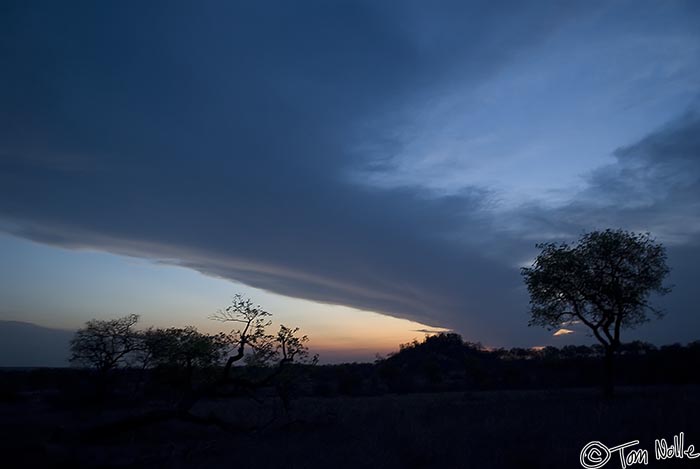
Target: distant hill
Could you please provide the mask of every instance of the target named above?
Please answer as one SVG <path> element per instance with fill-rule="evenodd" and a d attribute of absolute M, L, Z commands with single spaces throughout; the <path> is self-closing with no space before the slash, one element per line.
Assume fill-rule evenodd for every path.
<path fill-rule="evenodd" d="M 17 321 L 0 321 L 0 367 L 68 367 L 69 343 L 74 333 L 73 331 L 49 328 L 29 323 Z"/>

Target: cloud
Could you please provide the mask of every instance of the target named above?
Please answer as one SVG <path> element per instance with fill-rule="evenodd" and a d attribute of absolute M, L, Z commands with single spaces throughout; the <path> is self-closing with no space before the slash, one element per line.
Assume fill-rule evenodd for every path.
<path fill-rule="evenodd" d="M 700 137 L 700 106 L 695 105 L 685 113 L 634 144 L 617 149 L 614 154 L 617 160 L 615 164 L 598 170 L 591 176 L 591 184 L 579 203 L 588 203 L 597 208 L 605 207 L 607 212 L 624 219 L 626 224 L 649 227 L 652 221 L 651 230 L 672 244 L 693 238 L 700 233 Z"/>
<path fill-rule="evenodd" d="M 700 159 L 700 108 L 695 101 L 687 110 L 633 144 L 622 147 L 614 151 L 615 163 L 594 171 L 589 177 L 587 187 L 569 203 L 554 209 L 532 204 L 511 214 L 524 238 L 534 238 L 548 232 L 550 240 L 572 240 L 585 231 L 615 227 L 649 232 L 668 247 L 668 262 L 672 269 L 667 283 L 675 287 L 670 295 L 655 300 L 668 314 L 661 323 L 652 322 L 641 328 L 642 336 L 649 340 L 693 340 L 700 324 L 700 319 L 689 313 L 698 301 L 694 280 L 700 273 Z M 670 339 L 669 331 L 674 331 L 675 337 Z"/>
<path fill-rule="evenodd" d="M 419 332 L 427 334 L 438 334 L 442 333 L 451 332 L 450 330 L 446 329 L 428 329 L 425 328 L 421 329 L 413 330 L 413 332 Z"/>
<path fill-rule="evenodd" d="M 516 264 L 532 255 L 532 245 L 546 233 L 576 233 L 583 227 L 639 223 L 636 227 L 663 226 L 687 243 L 697 232 L 681 226 L 698 184 L 686 178 L 680 191 L 656 182 L 692 175 L 693 159 L 680 157 L 663 164 L 655 156 L 662 140 L 678 137 L 678 155 L 692 134 L 681 129 L 696 122 L 687 116 L 654 138 L 617 151 L 616 171 L 591 176 L 590 189 L 563 210 L 521 206 L 514 215 L 493 214 L 490 188 L 470 186 L 444 196 L 414 185 L 382 188 L 360 183 L 353 177 L 369 168 L 391 167 L 390 154 L 401 151 L 402 138 L 427 103 L 456 89 L 479 86 L 572 21 L 597 12 L 595 6 L 528 5 L 461 2 L 434 7 L 422 2 L 402 3 L 401 8 L 369 2 L 256 3 L 252 5 L 225 4 L 194 9 L 188 3 L 148 4 L 135 9 L 122 4 L 46 5 L 39 10 L 21 5 L 9 7 L 0 23 L 4 43 L 18 45 L 1 53 L 4 72 L 0 79 L 0 212 L 4 230 L 35 240 L 70 247 L 89 247 L 173 263 L 285 295 L 375 311 L 461 331 L 470 339 L 501 343 L 525 338 L 526 302 Z M 630 190 L 644 195 L 652 184 L 659 197 L 641 206 L 620 207 L 618 201 Z M 644 165 L 655 173 L 634 170 L 639 152 Z M 690 168 L 677 174 L 678 165 Z"/>
<path fill-rule="evenodd" d="M 661 241 L 671 246 L 693 244 L 700 233 L 700 133 L 700 106 L 694 103 L 689 109 L 635 143 L 616 149 L 613 154 L 616 162 L 597 169 L 588 175 L 586 188 L 575 195 L 571 201 L 556 208 L 546 207 L 536 204 L 521 207 L 516 215 L 518 227 L 526 232 L 539 233 L 546 231 L 552 233 L 552 238 L 574 236 L 585 229 L 621 226 L 632 230 L 653 232 Z"/>
<path fill-rule="evenodd" d="M 560 328 L 562 329 L 559 329 L 553 333 L 553 336 L 556 337 L 564 335 L 567 335 L 575 333 L 575 331 L 568 329 L 564 328 Z"/>
<path fill-rule="evenodd" d="M 135 19 L 130 8 L 84 6 L 72 11 L 11 11 L 7 24 L 33 23 L 35 27 L 9 29 L 22 52 L 6 58 L 13 73 L 3 77 L 2 167 L 0 213 L 13 232 L 37 240 L 76 247 L 83 246 L 160 259 L 285 295 L 353 306 L 431 323 L 458 324 L 466 317 L 484 315 L 493 307 L 488 295 L 503 287 L 510 273 L 478 248 L 463 244 L 469 239 L 482 246 L 489 244 L 482 192 L 478 189 L 439 199 L 417 188 L 374 190 L 348 181 L 346 170 L 360 164 L 357 143 L 375 141 L 367 122 L 390 124 L 405 103 L 415 103 L 456 79 L 479 83 L 519 50 L 535 42 L 572 13 L 555 6 L 536 11 L 513 2 L 512 8 L 532 20 L 527 26 L 502 15 L 487 3 L 443 11 L 416 4 L 395 11 L 369 3 L 348 3 L 332 8 L 314 1 L 301 8 L 284 4 L 189 11 L 182 5 L 166 10 L 149 6 Z M 444 239 L 458 235 L 461 244 Z"/>

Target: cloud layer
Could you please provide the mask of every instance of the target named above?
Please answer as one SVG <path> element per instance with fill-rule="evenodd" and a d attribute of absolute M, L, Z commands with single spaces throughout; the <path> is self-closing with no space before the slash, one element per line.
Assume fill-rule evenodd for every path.
<path fill-rule="evenodd" d="M 589 175 L 584 188 L 565 204 L 554 208 L 533 200 L 506 211 L 493 209 L 497 196 L 490 186 L 470 183 L 444 194 L 412 182 L 388 186 L 370 183 L 372 175 L 392 170 L 391 157 L 403 152 L 417 114 L 431 108 L 432 103 L 465 88 L 479 89 L 515 61 L 546 45 L 551 37 L 585 19 L 611 13 L 601 6 L 563 8 L 558 2 L 533 8 L 517 2 L 495 8 L 488 2 L 429 7 L 425 2 L 378 6 L 377 2 L 224 4 L 196 9 L 189 4 L 108 5 L 90 3 L 67 6 L 50 3 L 41 8 L 9 5 L 1 15 L 2 69 L 0 88 L 0 225 L 5 230 L 47 243 L 90 247 L 170 262 L 281 294 L 376 311 L 460 331 L 472 339 L 503 343 L 523 336 L 527 304 L 516 265 L 531 256 L 533 243 L 543 238 L 575 236 L 583 230 L 605 225 L 657 231 L 687 258 L 698 258 L 698 113 L 692 109 L 647 136 L 616 151 L 614 163 Z"/>

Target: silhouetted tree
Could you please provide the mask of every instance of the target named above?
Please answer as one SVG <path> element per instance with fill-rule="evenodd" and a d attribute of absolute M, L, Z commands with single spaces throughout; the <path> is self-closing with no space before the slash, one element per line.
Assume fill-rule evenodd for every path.
<path fill-rule="evenodd" d="M 299 337 L 297 335 L 299 328 L 290 328 L 280 324 L 280 328 L 275 338 L 276 344 L 276 355 L 273 355 L 273 359 L 279 359 L 281 363 L 290 363 L 296 361 L 304 361 L 308 358 L 309 354 L 307 346 L 305 344 L 309 341 L 306 335 Z M 312 358 L 315 362 L 316 357 Z"/>
<path fill-rule="evenodd" d="M 663 314 L 649 304 L 650 293 L 667 294 L 671 289 L 663 285 L 663 280 L 669 271 L 664 247 L 648 235 L 619 230 L 608 230 L 585 233 L 576 244 L 562 244 L 546 243 L 536 245 L 541 251 L 531 266 L 521 270 L 530 295 L 531 315 L 530 325 L 538 325 L 550 328 L 558 328 L 568 324 L 579 322 L 587 326 L 604 349 L 605 359 L 604 391 L 606 395 L 612 395 L 614 378 L 614 357 L 620 346 L 620 333 L 623 328 L 630 328 L 649 320 L 649 312 L 659 317 Z"/>
<path fill-rule="evenodd" d="M 271 325 L 270 313 L 262 309 L 259 305 L 255 305 L 250 299 L 246 299 L 237 293 L 230 305 L 209 317 L 218 321 L 236 323 L 241 325 L 228 334 L 236 352 L 227 358 L 223 373 L 223 379 L 227 379 L 230 375 L 230 370 L 233 364 L 245 358 L 248 348 L 255 354 L 258 361 L 267 361 L 274 351 L 273 341 L 274 337 L 266 332 L 266 328 Z"/>
<path fill-rule="evenodd" d="M 204 396 L 218 393 L 220 395 L 225 394 L 224 388 L 232 384 L 249 391 L 271 384 L 280 376 L 287 365 L 293 362 L 309 362 L 308 348 L 305 344 L 308 340 L 307 336 L 297 337 L 298 328 L 291 329 L 282 325 L 276 335 L 267 333 L 267 329 L 271 324 L 270 313 L 237 293 L 229 306 L 209 317 L 218 321 L 239 325 L 226 336 L 234 352 L 227 357 L 223 372 L 218 380 L 191 393 L 182 400 L 179 405 L 181 412 L 188 412 L 195 403 Z M 244 360 L 246 364 L 261 367 L 275 367 L 261 379 L 255 380 L 238 377 L 234 380 L 231 375 L 232 364 Z M 285 397 L 281 395 L 286 407 L 288 402 Z M 315 355 L 310 362 L 314 363 L 318 360 Z"/>
<path fill-rule="evenodd" d="M 105 425 L 99 431 L 108 434 L 172 419 L 207 425 L 216 425 L 225 430 L 237 432 L 242 429 L 234 423 L 228 422 L 211 413 L 204 418 L 192 412 L 193 406 L 203 398 L 237 396 L 240 389 L 252 390 L 264 386 L 276 384 L 274 380 L 293 362 L 309 362 L 306 336 L 297 337 L 298 329 L 281 326 L 277 335 L 268 334 L 265 329 L 272 324 L 269 318 L 271 314 L 240 295 L 236 295 L 230 305 L 209 318 L 239 325 L 231 333 L 203 337 L 193 328 L 147 331 L 139 336 L 143 343 L 152 340 L 154 350 L 145 358 L 152 363 L 159 356 L 169 356 L 179 363 L 199 355 L 206 362 L 224 357 L 219 352 L 233 349 L 233 353 L 227 355 L 223 373 L 217 379 L 201 383 L 187 391 L 174 408 L 156 410 Z M 251 356 L 249 363 L 254 365 L 275 366 L 261 379 L 254 380 L 239 376 L 232 377 L 231 369 L 234 363 Z M 286 408 L 288 404 L 288 395 L 279 394 Z M 188 349 L 192 351 L 189 355 L 183 352 Z M 311 362 L 315 363 L 318 357 L 314 356 Z"/>
<path fill-rule="evenodd" d="M 309 357 L 308 349 L 305 344 L 309 341 L 307 336 L 296 336 L 300 328 L 291 328 L 281 325 L 277 334 L 268 334 L 267 329 L 271 324 L 270 313 L 264 310 L 258 305 L 254 305 L 251 300 L 245 299 L 240 295 L 236 295 L 230 306 L 214 314 L 210 318 L 218 321 L 238 323 L 239 327 L 231 332 L 228 336 L 236 352 L 228 357 L 223 376 L 229 376 L 231 366 L 243 358 L 247 364 L 258 366 L 284 365 L 293 362 L 306 362 Z"/>
<path fill-rule="evenodd" d="M 100 373 L 104 374 L 115 368 L 128 363 L 134 352 L 140 350 L 141 344 L 140 335 L 133 328 L 140 316 L 132 314 L 121 318 L 109 320 L 91 320 L 86 323 L 84 328 L 78 330 L 71 342 L 70 347 L 71 353 L 70 362 L 97 369 Z"/>
<path fill-rule="evenodd" d="M 187 385 L 191 386 L 195 368 L 204 368 L 218 365 L 225 354 L 228 347 L 228 337 L 224 334 L 210 335 L 201 333 L 195 327 L 189 326 L 184 328 L 148 329 L 142 333 L 144 359 L 148 360 L 151 365 L 180 369 L 184 370 Z"/>
<path fill-rule="evenodd" d="M 97 370 L 96 389 L 96 398 L 103 399 L 109 389 L 108 383 L 110 371 L 116 368 L 130 364 L 142 347 L 141 336 L 133 328 L 138 321 L 139 317 L 136 313 L 121 318 L 109 320 L 91 320 L 86 323 L 84 328 L 78 330 L 70 343 L 70 362 L 76 364 Z"/>

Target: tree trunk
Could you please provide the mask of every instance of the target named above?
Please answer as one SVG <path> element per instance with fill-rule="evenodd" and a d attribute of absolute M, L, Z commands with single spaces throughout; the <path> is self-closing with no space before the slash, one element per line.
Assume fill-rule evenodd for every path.
<path fill-rule="evenodd" d="M 604 396 L 609 398 L 613 396 L 614 392 L 614 368 L 615 350 L 611 347 L 605 347 L 604 366 L 603 389 Z"/>

